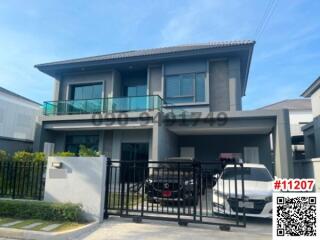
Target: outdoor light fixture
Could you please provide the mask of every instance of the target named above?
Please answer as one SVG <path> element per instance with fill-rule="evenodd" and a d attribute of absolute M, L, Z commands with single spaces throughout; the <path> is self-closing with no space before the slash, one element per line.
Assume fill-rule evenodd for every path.
<path fill-rule="evenodd" d="M 62 162 L 52 162 L 52 167 L 60 169 L 61 167 L 62 169 Z"/>

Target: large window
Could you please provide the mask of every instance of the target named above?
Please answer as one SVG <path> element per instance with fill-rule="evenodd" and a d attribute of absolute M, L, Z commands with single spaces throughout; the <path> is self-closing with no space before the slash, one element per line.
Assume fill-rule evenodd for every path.
<path fill-rule="evenodd" d="M 147 86 L 145 85 L 138 85 L 136 86 L 125 86 L 125 96 L 131 97 L 140 96 L 145 96 L 147 93 Z"/>
<path fill-rule="evenodd" d="M 76 85 L 72 85 L 71 90 L 71 100 L 76 100 L 93 99 L 102 98 L 102 83 L 96 83 L 92 84 L 86 84 Z"/>
<path fill-rule="evenodd" d="M 191 74 L 170 75 L 166 77 L 166 101 L 169 103 L 184 103 L 201 102 L 205 102 L 205 73 L 189 73 Z"/>
<path fill-rule="evenodd" d="M 99 136 L 97 135 L 69 135 L 71 136 L 67 136 L 66 139 L 65 150 L 71 152 L 78 154 L 79 152 L 80 145 L 83 145 L 96 151 L 98 151 L 99 141 Z"/>

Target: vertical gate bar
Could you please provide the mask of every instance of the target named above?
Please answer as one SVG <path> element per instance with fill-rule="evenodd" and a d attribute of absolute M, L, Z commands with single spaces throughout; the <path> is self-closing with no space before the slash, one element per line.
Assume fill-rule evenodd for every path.
<path fill-rule="evenodd" d="M 130 192 L 130 184 L 129 180 L 131 177 L 130 175 L 131 171 L 126 171 L 126 191 L 127 189 L 126 196 L 126 215 L 130 214 L 129 213 L 129 208 Z"/>
<path fill-rule="evenodd" d="M 109 204 L 109 184 L 110 170 L 111 162 L 111 158 L 107 158 L 106 174 L 105 185 L 105 196 L 104 213 L 104 217 L 106 220 L 109 216 L 108 212 Z"/>
<path fill-rule="evenodd" d="M 206 172 L 205 181 L 205 195 L 206 209 L 206 217 L 210 216 L 208 214 L 208 174 L 209 176 L 208 172 Z"/>
<path fill-rule="evenodd" d="M 193 220 L 196 221 L 196 211 L 197 205 L 196 207 L 197 197 L 197 189 L 196 168 L 197 166 L 194 161 L 192 165 L 193 167 Z"/>
<path fill-rule="evenodd" d="M 166 179 L 167 177 L 167 183 L 169 183 L 169 190 L 170 188 L 169 178 L 170 172 L 170 164 L 167 169 L 167 173 L 165 174 L 167 174 Z M 166 204 L 167 210 L 166 208 L 168 214 L 169 212 L 169 204 L 167 200 Z"/>
<path fill-rule="evenodd" d="M 30 197 L 33 198 L 33 192 L 34 178 L 34 168 L 35 164 L 33 162 L 32 166 L 31 179 Z"/>
<path fill-rule="evenodd" d="M 142 185 L 142 202 L 141 206 L 142 204 L 141 208 L 142 206 L 141 217 L 145 216 L 144 215 L 144 205 L 145 189 L 145 174 L 146 168 L 145 170 L 145 165 L 143 165 L 142 168 L 143 172 Z"/>
<path fill-rule="evenodd" d="M 241 161 L 240 166 L 241 176 L 242 192 L 242 201 L 245 202 L 245 191 L 244 187 L 245 189 L 244 182 L 244 173 L 243 164 Z M 243 211 L 243 222 L 245 228 L 246 226 L 246 209 L 244 206 Z"/>
<path fill-rule="evenodd" d="M 1 189 L 0 196 L 4 195 L 3 194 L 4 188 L 4 170 L 5 162 L 2 162 L 1 160 L 0 165 L 0 170 L 1 174 L 0 178 L 1 184 Z"/>
<path fill-rule="evenodd" d="M 16 184 L 15 191 L 16 189 L 15 197 L 17 197 L 17 195 L 19 199 L 20 182 L 21 180 L 21 164 L 22 166 L 23 162 L 17 162 L 17 172 L 16 176 L 17 180 L 16 179 Z"/>
<path fill-rule="evenodd" d="M 12 187 L 8 184 L 10 184 L 10 180 L 11 176 L 9 176 L 9 167 L 10 163 L 8 161 L 6 164 L 6 178 L 5 191 L 5 195 L 7 196 L 9 195 L 8 190 L 8 188 Z"/>
<path fill-rule="evenodd" d="M 28 168 L 27 173 L 27 178 L 26 187 L 25 194 L 28 198 L 29 196 L 29 189 L 30 175 L 30 170 L 31 162 L 28 162 L 27 165 L 27 170 Z"/>
<path fill-rule="evenodd" d="M 109 190 L 108 197 L 109 197 L 108 202 L 108 208 L 112 208 L 114 207 L 114 203 L 112 206 L 112 200 L 115 200 L 112 197 L 113 194 L 114 197 L 114 193 L 112 194 L 112 181 L 113 183 L 112 175 L 113 169 L 111 165 L 112 165 L 112 163 L 110 159 L 109 174 L 109 181 L 108 179 L 109 183 L 108 190 Z M 109 212 L 108 213 L 109 215 Z"/>
<path fill-rule="evenodd" d="M 202 166 L 200 161 L 199 165 L 200 163 L 199 167 L 200 175 L 200 200 L 199 198 L 200 202 L 199 206 L 200 210 L 200 222 L 202 222 L 202 190 L 203 186 L 202 179 Z"/>
<path fill-rule="evenodd" d="M 124 186 L 125 182 L 123 178 L 122 180 L 122 174 L 120 174 L 120 177 L 119 186 L 121 190 L 119 191 L 121 191 L 120 196 L 120 215 L 123 215 L 124 203 Z M 121 168 L 124 166 L 120 166 L 120 170 L 121 172 Z"/>
<path fill-rule="evenodd" d="M 217 177 L 216 181 L 217 189 L 217 207 L 216 205 L 217 209 L 217 212 L 219 215 L 220 211 L 220 194 L 219 185 L 219 181 L 220 177 Z M 223 202 L 224 200 L 224 193 L 225 195 L 224 190 L 224 178 L 223 180 L 223 187 L 222 191 L 223 197 Z M 225 216 L 225 211 L 224 214 Z"/>
<path fill-rule="evenodd" d="M 182 182 L 184 185 L 183 190 L 182 192 L 183 196 L 185 193 L 184 191 L 186 191 L 185 184 L 184 184 L 185 180 L 185 172 L 186 171 L 182 170 Z M 183 214 L 186 214 L 186 208 L 185 210 L 186 206 L 186 202 L 184 198 L 184 195 L 183 197 L 182 195 L 183 210 Z"/>
<path fill-rule="evenodd" d="M 180 222 L 180 207 L 181 191 L 181 185 L 180 172 L 181 168 L 180 167 L 180 162 L 178 162 L 178 222 Z"/>
<path fill-rule="evenodd" d="M 44 166 L 44 162 L 41 162 L 40 167 L 41 167 L 40 170 L 40 180 L 39 193 L 38 200 L 41 200 L 42 198 L 42 190 L 43 180 Z"/>
<path fill-rule="evenodd" d="M 239 225 L 239 201 L 238 196 L 237 181 L 237 164 L 235 160 L 234 164 L 235 172 L 235 191 L 236 207 L 236 224 Z"/>
<path fill-rule="evenodd" d="M 26 173 L 25 169 L 26 171 L 27 162 L 24 162 L 22 166 L 23 173 L 22 176 L 23 176 L 21 189 L 20 194 L 21 192 L 21 197 L 23 198 L 25 197 L 24 192 L 25 194 L 25 181 Z"/>
<path fill-rule="evenodd" d="M 231 193 L 230 192 L 231 186 L 231 182 L 230 184 L 231 179 L 229 177 L 228 181 L 229 189 L 228 187 L 229 193 L 228 195 L 230 200 L 231 197 Z M 230 208 L 229 206 L 229 216 L 231 216 L 231 200 L 229 203 Z"/>
<path fill-rule="evenodd" d="M 13 168 L 13 174 L 12 176 L 13 180 L 12 185 L 13 183 L 12 190 L 12 198 L 15 199 L 16 181 L 16 173 L 17 171 L 16 162 L 13 162 L 12 166 Z"/>
<path fill-rule="evenodd" d="M 114 190 L 113 199 L 114 206 L 118 206 L 117 207 L 120 211 L 120 202 L 119 204 L 120 198 L 120 184 L 121 178 L 119 173 L 119 179 L 117 179 L 118 171 L 119 170 L 120 172 L 120 166 L 118 167 L 113 168 L 115 173 L 114 174 L 114 181 L 113 186 Z M 118 188 L 118 192 L 117 190 Z"/>
<path fill-rule="evenodd" d="M 131 200 L 131 210 L 134 210 L 134 196 L 135 180 L 135 173 L 136 175 L 135 170 L 136 170 L 135 167 L 135 160 L 133 160 L 134 165 L 133 166 L 132 173 L 133 171 L 133 183 L 132 187 Z M 130 167 L 129 170 L 130 172 Z"/>
<path fill-rule="evenodd" d="M 157 171 L 157 187 L 158 191 L 160 189 L 159 186 L 160 188 L 159 183 L 159 178 L 160 170 L 160 166 L 158 166 Z M 160 201 L 157 201 L 156 208 L 156 212 L 160 211 L 159 210 L 159 203 L 158 202 Z M 160 200 L 160 197 L 159 198 Z"/>

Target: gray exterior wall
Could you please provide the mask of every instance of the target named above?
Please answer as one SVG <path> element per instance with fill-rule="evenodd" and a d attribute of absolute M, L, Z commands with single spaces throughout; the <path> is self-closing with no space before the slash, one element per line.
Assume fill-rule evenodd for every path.
<path fill-rule="evenodd" d="M 162 87 L 163 75 L 162 71 L 163 71 L 162 65 L 158 65 L 160 66 L 150 66 L 148 72 L 148 87 L 149 95 L 158 95 L 161 97 L 163 97 Z"/>
<path fill-rule="evenodd" d="M 20 151 L 24 150 L 28 151 L 32 151 L 33 147 L 33 142 L 31 141 L 22 141 L 17 139 L 13 139 L 5 138 L 0 137 L 0 150 L 4 150 L 11 155 L 15 153 L 16 151 Z"/>
<path fill-rule="evenodd" d="M 228 73 L 228 62 L 226 61 L 216 61 L 214 62 L 210 62 L 209 72 L 210 100 L 210 110 L 211 112 L 218 111 L 229 111 L 230 109 L 230 103 Z"/>
<path fill-rule="evenodd" d="M 70 85 L 74 84 L 91 83 L 98 82 L 102 82 L 104 86 L 103 90 L 104 90 L 101 97 L 103 98 L 105 97 L 112 96 L 113 88 L 113 75 L 111 71 L 104 73 L 87 73 L 81 74 L 67 75 L 65 76 L 60 80 L 60 84 L 56 83 L 54 87 L 59 88 L 59 90 L 55 89 L 55 96 L 59 96 L 59 100 L 65 100 L 69 99 L 69 93 L 68 93 Z"/>
<path fill-rule="evenodd" d="M 178 104 L 177 108 L 185 107 L 187 111 L 191 108 L 201 108 L 201 111 L 209 112 L 210 111 L 237 111 L 241 110 L 242 91 L 241 78 L 240 60 L 236 58 L 227 58 L 223 60 L 213 60 L 205 59 L 177 61 L 162 63 L 155 65 L 146 66 L 146 72 L 148 72 L 148 95 L 158 95 L 165 98 L 165 76 L 169 75 L 198 72 L 202 72 L 206 73 L 206 98 L 205 102 L 199 103 L 194 103 Z M 115 69 L 110 69 L 103 73 L 91 72 L 86 72 L 79 74 L 70 74 L 54 80 L 54 92 L 53 100 L 65 100 L 69 98 L 69 89 L 71 84 L 80 84 L 90 82 L 103 82 L 104 86 L 104 91 L 101 97 L 114 97 L 121 96 L 121 75 L 119 71 Z"/>

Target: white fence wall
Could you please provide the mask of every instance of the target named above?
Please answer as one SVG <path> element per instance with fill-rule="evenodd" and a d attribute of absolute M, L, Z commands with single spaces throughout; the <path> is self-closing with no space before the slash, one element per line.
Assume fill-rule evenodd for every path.
<path fill-rule="evenodd" d="M 88 220 L 103 221 L 104 208 L 105 192 L 106 166 L 106 158 L 103 156 L 99 157 L 49 157 L 47 166 L 44 201 L 67 203 L 72 203 L 81 204 Z M 62 163 L 62 168 L 56 168 L 52 166 L 53 161 Z"/>

